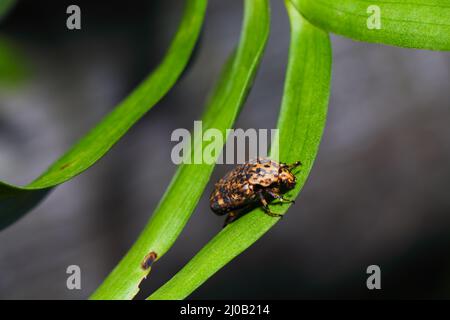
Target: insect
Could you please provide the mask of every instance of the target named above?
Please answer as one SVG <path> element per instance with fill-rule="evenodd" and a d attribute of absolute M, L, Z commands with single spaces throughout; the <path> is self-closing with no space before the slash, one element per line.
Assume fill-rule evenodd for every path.
<path fill-rule="evenodd" d="M 257 158 L 238 166 L 229 172 L 215 184 L 215 187 L 210 197 L 210 206 L 213 212 L 219 215 L 227 215 L 224 226 L 230 223 L 236 219 L 241 215 L 257 207 L 261 206 L 269 216 L 278 217 L 282 215 L 271 212 L 269 206 L 270 201 L 277 199 L 281 202 L 295 203 L 291 200 L 285 199 L 282 194 L 294 188 L 296 184 L 296 179 L 291 170 L 301 165 L 300 160 L 292 164 L 278 163 L 267 158 Z"/>

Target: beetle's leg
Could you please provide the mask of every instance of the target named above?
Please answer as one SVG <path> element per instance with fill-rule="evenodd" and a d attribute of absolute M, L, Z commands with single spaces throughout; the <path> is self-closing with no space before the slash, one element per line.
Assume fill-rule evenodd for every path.
<path fill-rule="evenodd" d="M 281 217 L 284 215 L 271 212 L 267 201 L 264 197 L 264 196 L 262 192 L 263 191 L 259 191 L 258 193 L 261 203 L 266 214 L 272 217 Z"/>
<path fill-rule="evenodd" d="M 281 195 L 277 194 L 277 193 L 270 190 L 266 190 L 268 191 L 266 192 L 274 198 L 277 199 L 281 202 L 288 203 L 293 203 L 294 205 L 295 201 L 296 200 L 290 200 L 285 198 Z"/>
<path fill-rule="evenodd" d="M 232 211 L 233 212 L 229 212 L 225 220 L 223 227 L 224 228 L 229 224 L 233 222 L 237 217 L 237 214 L 236 213 Z"/>

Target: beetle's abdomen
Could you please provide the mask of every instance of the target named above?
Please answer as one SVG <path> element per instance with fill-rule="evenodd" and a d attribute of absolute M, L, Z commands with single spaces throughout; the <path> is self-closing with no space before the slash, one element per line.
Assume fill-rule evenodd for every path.
<path fill-rule="evenodd" d="M 217 183 L 210 197 L 210 206 L 213 212 L 217 214 L 222 215 L 227 213 L 244 207 L 254 200 L 253 186 L 247 183 L 245 176 L 242 172 L 234 172 L 234 169 Z"/>

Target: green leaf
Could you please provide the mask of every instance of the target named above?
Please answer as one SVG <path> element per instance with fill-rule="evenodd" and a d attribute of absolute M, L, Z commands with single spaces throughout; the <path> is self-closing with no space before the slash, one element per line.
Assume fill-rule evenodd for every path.
<path fill-rule="evenodd" d="M 0 87 L 13 88 L 22 83 L 27 76 L 29 72 L 28 68 L 28 64 L 23 54 L 9 39 L 4 37 L 0 35 Z"/>
<path fill-rule="evenodd" d="M 450 50 L 450 0 L 444 0 L 315 0 L 292 0 L 293 3 L 310 22 L 325 30 L 361 41 L 380 43 L 404 47 L 437 50 Z M 368 29 L 368 23 L 373 26 L 371 18 L 376 16 L 378 7 L 380 11 L 380 29 Z"/>
<path fill-rule="evenodd" d="M 284 162 L 302 161 L 304 165 L 297 176 L 298 181 L 295 189 L 287 194 L 287 198 L 295 198 L 305 183 L 318 151 L 320 141 L 324 128 L 330 88 L 331 66 L 331 50 L 329 38 L 327 33 L 315 27 L 302 18 L 298 11 L 287 1 L 287 6 L 291 23 L 291 42 L 283 101 L 278 123 L 279 135 L 279 145 L 275 144 L 272 148 L 273 154 L 278 146 L 280 159 Z M 279 218 L 268 217 L 262 210 L 258 209 L 245 215 L 225 228 L 206 245 L 196 256 L 169 281 L 150 296 L 149 299 L 182 299 L 186 297 L 221 268 L 251 245 L 279 221 Z M 271 210 L 278 213 L 285 213 L 290 207 L 287 205 L 271 206 Z"/>
<path fill-rule="evenodd" d="M 11 9 L 16 2 L 16 0 L 0 0 L 0 21 L 2 20 Z"/>
<path fill-rule="evenodd" d="M 154 253 L 158 260 L 169 250 L 181 232 L 196 206 L 207 184 L 214 167 L 214 164 L 182 164 L 178 169 L 162 200 L 139 238 L 127 254 L 92 296 L 91 299 L 132 299 L 139 290 L 139 283 L 150 273 L 150 268 L 144 270 L 141 265 L 148 254 Z M 214 128 L 220 130 L 225 138 L 226 129 L 232 128 L 235 120 L 241 108 L 252 85 L 253 79 L 263 53 L 269 32 L 269 6 L 267 0 L 245 0 L 244 20 L 240 40 L 235 56 L 225 66 L 218 84 L 203 116 L 203 130 Z M 193 144 L 204 148 L 200 134 Z"/>
<path fill-rule="evenodd" d="M 36 180 L 25 187 L 15 186 L 0 182 L 0 229 L 4 228 L 14 222 L 40 202 L 45 194 L 53 187 L 70 179 L 86 170 L 104 156 L 123 135 L 149 110 L 164 96 L 175 83 L 187 65 L 200 31 L 206 10 L 207 0 L 187 0 L 184 15 L 175 37 L 162 62 L 150 76 L 92 130 Z"/>

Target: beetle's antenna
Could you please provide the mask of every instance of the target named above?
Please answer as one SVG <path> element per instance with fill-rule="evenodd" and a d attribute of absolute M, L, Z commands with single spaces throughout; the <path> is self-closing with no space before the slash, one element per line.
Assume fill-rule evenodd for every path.
<path fill-rule="evenodd" d="M 297 161 L 293 163 L 286 166 L 287 167 L 289 171 L 293 171 L 293 169 L 295 169 L 303 165 L 301 162 L 302 161 Z"/>
<path fill-rule="evenodd" d="M 291 164 L 281 163 L 281 166 L 287 168 L 289 170 L 291 170 L 298 167 L 304 165 L 300 162 L 302 161 L 297 161 Z"/>

